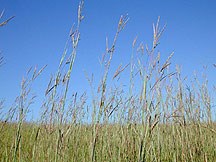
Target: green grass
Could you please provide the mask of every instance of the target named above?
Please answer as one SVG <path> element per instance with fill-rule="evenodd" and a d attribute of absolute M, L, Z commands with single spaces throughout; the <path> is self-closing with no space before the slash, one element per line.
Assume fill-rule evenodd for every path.
<path fill-rule="evenodd" d="M 216 125 L 195 124 L 185 125 L 187 126 L 159 124 L 151 133 L 147 126 L 143 129 L 148 131 L 147 136 L 143 137 L 141 131 L 143 126 L 131 124 L 125 125 L 107 124 L 97 126 L 99 130 L 95 150 L 95 161 L 173 161 L 214 161 L 216 157 L 216 133 L 209 128 L 215 129 Z M 55 161 L 55 156 L 56 142 L 58 137 L 56 132 L 59 131 L 55 127 L 51 132 L 46 126 L 35 124 L 24 124 L 21 131 L 22 136 L 19 148 L 16 158 L 17 161 Z M 93 134 L 92 135 L 93 125 L 73 125 L 71 131 L 63 136 L 61 139 L 61 144 L 59 150 L 59 161 L 91 161 L 91 154 Z M 0 142 L 1 146 L 0 153 L 1 161 L 13 161 L 12 147 L 16 132 L 16 124 L 6 124 L 1 134 L 1 140 Z M 140 159 L 140 145 L 142 140 L 144 140 L 142 145 L 143 151 Z M 38 127 L 40 132 L 37 133 Z"/>

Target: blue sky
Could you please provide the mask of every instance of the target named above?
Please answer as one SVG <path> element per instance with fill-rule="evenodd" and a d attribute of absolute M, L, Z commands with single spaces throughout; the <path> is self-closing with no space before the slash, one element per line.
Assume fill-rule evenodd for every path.
<path fill-rule="evenodd" d="M 81 39 L 78 50 L 77 56 L 72 74 L 71 91 L 83 91 L 89 88 L 84 74 L 84 70 L 90 74 L 94 73 L 97 81 L 101 73 L 100 66 L 98 59 L 105 50 L 105 38 L 108 37 L 111 42 L 115 33 L 118 20 L 121 14 L 128 14 L 130 19 L 125 29 L 121 34 L 117 42 L 117 49 L 113 59 L 112 66 L 114 70 L 120 63 L 127 64 L 130 59 L 132 42 L 135 36 L 139 36 L 137 41 L 150 44 L 152 40 L 152 23 L 156 21 L 159 15 L 161 18 L 161 25 L 167 24 L 166 30 L 162 38 L 159 48 L 162 58 L 166 59 L 172 51 L 176 52 L 172 60 L 173 66 L 178 63 L 182 68 L 183 74 L 190 77 L 195 70 L 201 73 L 203 65 L 208 65 L 207 73 L 210 82 L 214 84 L 216 69 L 211 65 L 216 62 L 216 48 L 215 44 L 216 40 L 216 1 L 212 0 L 183 0 L 179 1 L 167 0 L 138 0 L 134 1 L 130 0 L 93 0 L 91 1 L 85 1 L 84 14 L 85 18 L 81 26 Z M 13 15 L 17 16 L 7 26 L 0 28 L 0 48 L 4 57 L 6 64 L 0 68 L 0 98 L 6 99 L 6 104 L 10 104 L 20 92 L 20 83 L 28 68 L 37 65 L 41 67 L 47 64 L 48 66 L 45 71 L 35 84 L 34 90 L 39 96 L 43 96 L 51 74 L 55 73 L 57 66 L 65 45 L 71 25 L 76 21 L 78 0 L 66 0 L 62 1 L 52 0 L 39 0 L 35 1 L 23 0 L 0 0 L 0 10 L 6 10 L 2 21 Z"/>

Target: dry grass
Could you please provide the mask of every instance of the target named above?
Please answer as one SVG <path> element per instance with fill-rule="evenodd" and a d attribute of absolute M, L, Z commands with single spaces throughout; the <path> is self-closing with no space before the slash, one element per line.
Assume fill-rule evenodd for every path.
<path fill-rule="evenodd" d="M 26 117 L 33 102 L 35 97 L 31 92 L 33 82 L 39 77 L 45 67 L 39 70 L 35 69 L 30 69 L 27 74 L 26 78 L 23 79 L 21 91 L 14 104 L 9 109 L 6 114 L 1 113 L 0 134 L 0 161 L 104 161 L 195 161 L 216 161 L 216 125 L 212 117 L 213 111 L 213 97 L 210 96 L 208 82 L 206 78 L 199 82 L 196 77 L 190 86 L 185 84 L 185 79 L 181 77 L 181 72 L 178 66 L 173 69 L 171 66 L 172 52 L 165 62 L 161 62 L 160 53 L 156 51 L 159 45 L 160 38 L 164 32 L 165 26 L 160 28 L 159 23 L 159 19 L 153 27 L 153 42 L 151 47 L 138 42 L 136 37 L 132 44 L 131 62 L 127 65 L 120 65 L 114 74 L 110 74 L 110 70 L 115 49 L 118 38 L 129 20 L 127 15 L 121 16 L 118 24 L 116 33 L 111 47 L 107 45 L 106 51 L 102 58 L 101 64 L 104 71 L 100 83 L 95 89 L 93 85 L 94 79 L 86 74 L 91 90 L 91 104 L 88 102 L 86 93 L 80 94 L 75 93 L 67 103 L 69 84 L 80 38 L 79 28 L 83 19 L 82 10 L 85 2 L 81 1 L 78 8 L 78 23 L 72 27 L 64 52 L 61 59 L 55 76 L 50 79 L 46 92 L 46 98 L 42 106 L 43 111 L 38 122 L 32 121 L 27 123 Z M 129 72 L 129 84 L 126 88 L 121 86 L 121 74 Z M 0 108 L 4 109 L 3 102 L 0 102 Z M 71 54 L 68 49 L 71 44 L 72 48 Z M 110 78 L 113 82 L 109 82 Z"/>

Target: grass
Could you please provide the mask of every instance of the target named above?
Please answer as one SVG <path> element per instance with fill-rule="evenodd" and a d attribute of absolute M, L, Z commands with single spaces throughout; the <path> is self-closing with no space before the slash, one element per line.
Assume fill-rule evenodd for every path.
<path fill-rule="evenodd" d="M 129 125 L 105 124 L 99 126 L 97 141 L 95 148 L 94 160 L 97 161 L 214 161 L 216 155 L 215 148 L 216 143 L 215 132 L 208 128 L 215 129 L 215 125 L 198 125 L 193 124 L 185 126 L 175 125 L 163 125 L 165 124 L 158 125 L 157 130 L 151 132 L 146 126 L 144 129 L 149 131 L 144 138 L 144 142 L 140 145 L 143 140 L 141 129 L 142 130 L 143 125 L 127 124 Z M 25 123 L 22 128 L 22 139 L 20 143 L 20 147 L 16 157 L 17 161 L 55 161 L 55 156 L 56 139 L 60 137 L 56 134 L 57 129 L 51 133 L 45 126 L 41 126 Z M 71 125 L 72 131 L 68 134 L 61 137 L 61 144 L 59 150 L 60 152 L 58 161 L 91 161 L 91 139 L 93 138 L 92 131 L 94 129 L 93 125 Z M 2 161 L 14 161 L 13 157 L 11 144 L 16 133 L 17 124 L 6 124 L 3 133 L 1 133 L 1 146 L 0 155 Z M 139 151 L 141 146 L 144 151 Z"/>
<path fill-rule="evenodd" d="M 46 66 L 40 69 L 30 69 L 27 73 L 21 84 L 21 91 L 14 104 L 8 109 L 4 108 L 4 102 L 0 101 L 0 122 L 0 161 L 88 161 L 137 161 L 141 162 L 148 161 L 216 161 L 216 125 L 213 119 L 213 104 L 214 98 L 209 94 L 215 92 L 209 88 L 207 77 L 199 81 L 196 76 L 190 86 L 186 84 L 179 67 L 172 68 L 171 63 L 173 53 L 162 63 L 160 53 L 155 50 L 158 48 L 160 39 L 165 29 L 159 27 L 159 19 L 153 27 L 153 39 L 152 46 L 142 45 L 136 37 L 132 44 L 131 60 L 128 65 L 119 65 L 115 73 L 111 75 L 112 62 L 118 38 L 122 33 L 129 19 L 127 15 L 120 17 L 117 28 L 111 47 L 107 45 L 105 53 L 102 57 L 101 64 L 104 72 L 97 88 L 93 86 L 95 82 L 93 76 L 89 77 L 87 73 L 86 75 L 91 91 L 91 104 L 88 102 L 86 93 L 81 94 L 75 93 L 69 99 L 69 85 L 75 59 L 77 55 L 77 50 L 80 39 L 80 26 L 84 17 L 82 13 L 84 2 L 81 1 L 78 8 L 78 18 L 77 25 L 72 26 L 66 46 L 61 58 L 55 75 L 50 80 L 46 92 L 46 97 L 42 107 L 42 112 L 39 121 L 27 121 L 28 113 L 35 97 L 31 91 L 34 82 L 45 69 Z M 129 71 L 129 85 L 125 87 L 121 86 L 121 74 Z M 68 50 L 71 45 L 73 50 Z"/>

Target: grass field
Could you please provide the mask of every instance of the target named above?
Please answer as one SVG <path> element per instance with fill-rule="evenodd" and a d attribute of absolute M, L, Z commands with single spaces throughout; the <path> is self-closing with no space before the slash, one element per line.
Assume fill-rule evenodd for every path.
<path fill-rule="evenodd" d="M 33 124 L 23 124 L 19 144 L 17 147 L 16 155 L 14 155 L 15 148 L 14 143 L 16 136 L 17 124 L 6 124 L 1 132 L 1 148 L 0 153 L 1 161 L 214 161 L 216 157 L 216 153 L 215 149 L 216 145 L 215 125 L 201 124 L 196 123 L 183 126 L 174 124 L 172 125 L 167 124 L 157 126 L 153 130 L 146 126 L 130 124 L 120 125 L 113 125 L 109 124 L 97 125 L 97 135 L 94 137 L 94 125 L 78 125 L 71 124 L 70 127 L 53 128 L 50 130 L 46 126 Z M 94 156 L 92 157 L 93 152 L 94 150 Z"/>
<path fill-rule="evenodd" d="M 46 97 L 41 107 L 42 112 L 38 121 L 28 121 L 27 118 L 31 106 L 34 101 L 35 97 L 31 91 L 34 82 L 46 68 L 46 65 L 40 69 L 30 69 L 21 84 L 21 91 L 14 104 L 9 108 L 4 108 L 4 101 L 0 102 L 0 161 L 4 162 L 9 161 L 17 161 L 22 162 L 37 161 L 72 161 L 76 162 L 85 161 L 96 161 L 100 162 L 111 161 L 122 162 L 131 161 L 147 162 L 154 161 L 177 161 L 193 162 L 204 161 L 216 162 L 216 124 L 214 118 L 214 98 L 215 88 L 210 88 L 207 78 L 204 77 L 199 81 L 195 75 L 190 85 L 182 76 L 180 68 L 171 66 L 172 52 L 166 60 L 162 62 L 158 51 L 159 41 L 164 31 L 165 27 L 160 28 L 159 19 L 153 26 L 153 41 L 151 46 L 139 44 L 136 37 L 132 44 L 131 60 L 129 64 L 124 66 L 120 65 L 114 74 L 111 74 L 112 62 L 117 40 L 129 20 L 127 15 L 120 17 L 114 37 L 112 45 L 107 47 L 101 63 L 102 67 L 104 71 L 98 86 L 93 86 L 95 82 L 92 76 L 86 75 L 91 91 L 91 95 L 75 93 L 69 98 L 69 85 L 80 39 L 80 33 L 79 28 L 82 23 L 83 17 L 82 13 L 83 5 L 83 1 L 81 1 L 78 8 L 78 21 L 77 26 L 72 28 L 66 48 L 61 58 L 55 75 L 50 80 L 46 92 Z M 121 74 L 128 72 L 130 77 L 128 79 L 130 84 L 124 88 L 121 83 Z M 68 52 L 68 48 L 72 46 L 72 51 Z"/>

